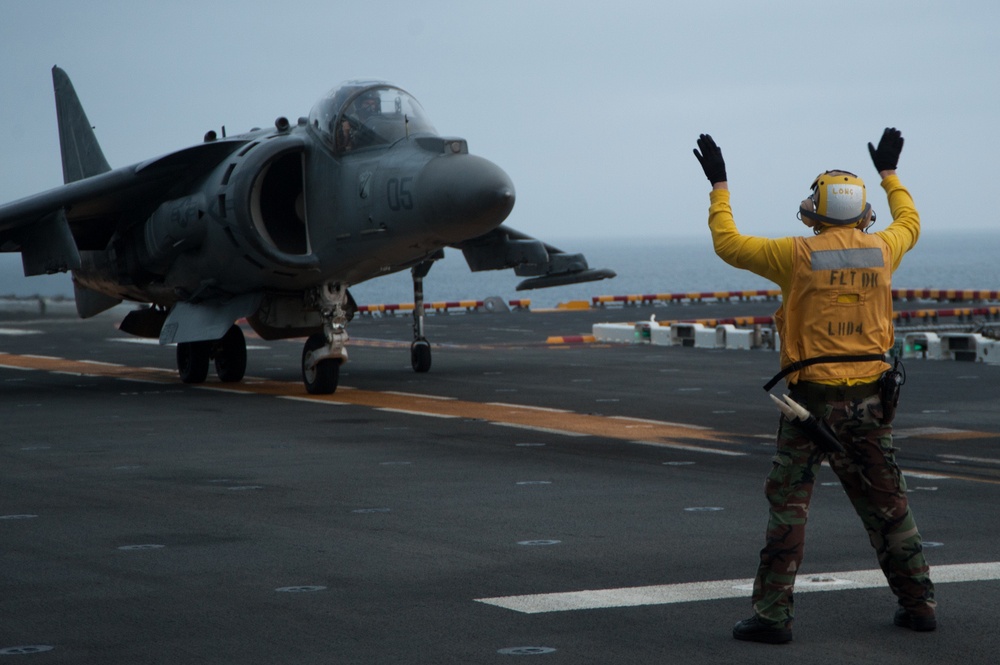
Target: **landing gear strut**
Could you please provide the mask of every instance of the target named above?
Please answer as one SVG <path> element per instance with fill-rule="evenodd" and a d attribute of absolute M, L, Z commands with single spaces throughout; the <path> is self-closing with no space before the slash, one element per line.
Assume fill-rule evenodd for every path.
<path fill-rule="evenodd" d="M 345 285 L 338 282 L 327 282 L 312 292 L 323 320 L 323 332 L 314 334 L 308 338 L 303 348 L 302 363 L 302 375 L 307 392 L 311 394 L 332 394 L 338 386 L 340 365 L 347 361 L 348 355 L 345 346 L 349 338 L 345 328 L 356 306 L 350 296 Z"/>
<path fill-rule="evenodd" d="M 184 383 L 196 384 L 204 382 L 207 378 L 210 362 L 214 359 L 217 374 L 221 382 L 238 382 L 244 377 L 247 361 L 245 337 L 239 326 L 233 325 L 221 339 L 178 343 L 176 353 L 179 376 Z"/>
<path fill-rule="evenodd" d="M 432 261 L 425 261 L 411 268 L 414 289 L 413 332 L 414 340 L 411 346 L 411 364 L 414 371 L 420 373 L 429 371 L 431 364 L 431 346 L 424 334 L 424 319 L 425 315 L 423 297 L 423 279 L 428 273 L 433 263 Z"/>

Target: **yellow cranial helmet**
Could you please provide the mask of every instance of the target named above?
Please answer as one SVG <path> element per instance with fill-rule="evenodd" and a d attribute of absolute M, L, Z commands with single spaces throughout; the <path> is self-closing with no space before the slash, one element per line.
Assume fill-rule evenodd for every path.
<path fill-rule="evenodd" d="M 818 223 L 842 226 L 854 225 L 864 220 L 872 207 L 866 202 L 866 188 L 861 178 L 849 172 L 837 170 L 821 173 L 811 185 L 812 193 L 800 206 L 800 213 L 806 225 L 813 226 Z"/>

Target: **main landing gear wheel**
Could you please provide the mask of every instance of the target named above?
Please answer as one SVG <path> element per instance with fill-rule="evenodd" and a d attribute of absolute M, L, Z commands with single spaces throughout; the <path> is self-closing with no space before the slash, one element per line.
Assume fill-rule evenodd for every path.
<path fill-rule="evenodd" d="M 411 364 L 414 371 L 418 373 L 428 372 L 431 367 L 431 344 L 425 339 L 418 339 L 411 344 Z"/>
<path fill-rule="evenodd" d="M 195 384 L 205 382 L 208 373 L 211 351 L 213 341 L 179 342 L 176 349 L 177 366 L 180 378 L 184 383 Z"/>
<path fill-rule="evenodd" d="M 215 344 L 214 353 L 216 371 L 220 381 L 229 383 L 238 382 L 244 377 L 247 364 L 247 355 L 245 337 L 239 326 L 233 325 L 227 332 L 225 336 Z"/>
<path fill-rule="evenodd" d="M 312 369 L 307 369 L 306 362 L 310 353 L 328 345 L 326 338 L 323 334 L 319 333 L 310 336 L 305 343 L 302 356 L 302 376 L 308 394 L 331 394 L 335 392 L 339 379 L 339 372 L 341 361 L 337 359 L 327 359 L 319 361 Z"/>
<path fill-rule="evenodd" d="M 180 378 L 184 383 L 195 384 L 203 383 L 207 378 L 210 362 L 214 358 L 217 375 L 222 382 L 237 382 L 243 379 L 246 370 L 247 360 L 245 337 L 240 327 L 234 324 L 220 340 L 212 340 L 178 343 L 176 351 L 177 365 Z"/>

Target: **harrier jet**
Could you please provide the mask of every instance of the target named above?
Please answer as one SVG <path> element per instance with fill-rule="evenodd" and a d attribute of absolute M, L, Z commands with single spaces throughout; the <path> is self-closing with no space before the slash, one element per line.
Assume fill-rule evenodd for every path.
<path fill-rule="evenodd" d="M 401 88 L 382 81 L 348 81 L 318 101 L 308 116 L 292 122 L 280 116 L 271 126 L 231 137 L 209 131 L 201 143 L 133 165 L 111 169 L 72 84 L 63 69 L 52 68 L 65 185 L 0 206 L 0 251 L 21 253 L 25 276 L 71 271 L 78 314 L 85 319 L 127 300 L 142 304 L 120 323 L 124 332 L 175 345 L 180 379 L 191 384 L 205 381 L 212 361 L 221 382 L 241 381 L 246 369 L 246 342 L 237 321 L 244 318 L 264 340 L 303 337 L 302 375 L 308 393 L 334 393 L 341 364 L 348 359 L 346 327 L 358 308 L 348 289 L 353 285 L 408 268 L 412 272 L 415 306 L 411 358 L 414 371 L 427 372 L 431 364 L 430 344 L 424 336 L 422 280 L 447 246 L 461 249 L 472 271 L 512 268 L 523 280 L 518 290 L 613 278 L 611 270 L 591 269 L 581 254 L 569 254 L 503 225 L 515 202 L 514 186 L 505 171 L 484 158 L 470 154 L 465 139 L 440 136 L 417 100 Z"/>

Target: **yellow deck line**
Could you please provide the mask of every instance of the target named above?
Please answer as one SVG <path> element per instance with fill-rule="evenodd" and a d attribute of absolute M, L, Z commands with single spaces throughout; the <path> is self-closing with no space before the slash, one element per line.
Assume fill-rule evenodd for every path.
<path fill-rule="evenodd" d="M 207 383 L 200 386 L 207 389 L 281 397 L 289 397 L 307 401 L 347 404 L 401 412 L 487 421 L 544 430 L 623 440 L 635 440 L 640 432 L 635 428 L 624 426 L 622 419 L 568 412 L 542 411 L 535 407 L 501 403 L 483 403 L 459 400 L 442 400 L 436 397 L 354 389 L 343 385 L 332 395 L 309 395 L 301 383 L 250 378 L 240 383 Z M 0 353 L 0 365 L 53 372 L 69 372 L 84 375 L 177 384 L 176 372 L 164 369 L 139 368 L 50 357 L 33 357 Z M 643 421 L 640 437 L 645 441 L 670 443 L 686 440 L 706 441 L 732 446 L 739 445 L 724 434 L 700 426 L 665 422 Z"/>
<path fill-rule="evenodd" d="M 336 393 L 329 395 L 309 395 L 301 383 L 248 377 L 241 383 L 226 383 L 210 382 L 197 386 L 204 389 L 287 398 L 310 402 L 360 406 L 410 414 L 478 420 L 544 431 L 647 443 L 679 444 L 695 441 L 720 444 L 720 450 L 728 451 L 740 445 L 731 435 L 698 425 L 612 416 L 601 416 L 551 410 L 541 410 L 536 407 L 494 402 L 484 403 L 388 391 L 369 391 L 340 385 Z M 0 353 L 0 367 L 113 378 L 123 380 L 178 384 L 175 370 L 144 367 L 131 367 L 108 363 L 43 356 Z M 958 430 L 948 430 L 940 433 L 929 431 L 926 435 L 912 434 L 923 438 L 946 439 L 994 438 L 996 433 Z M 947 477 L 966 480 L 975 480 L 966 476 L 943 473 Z"/>

